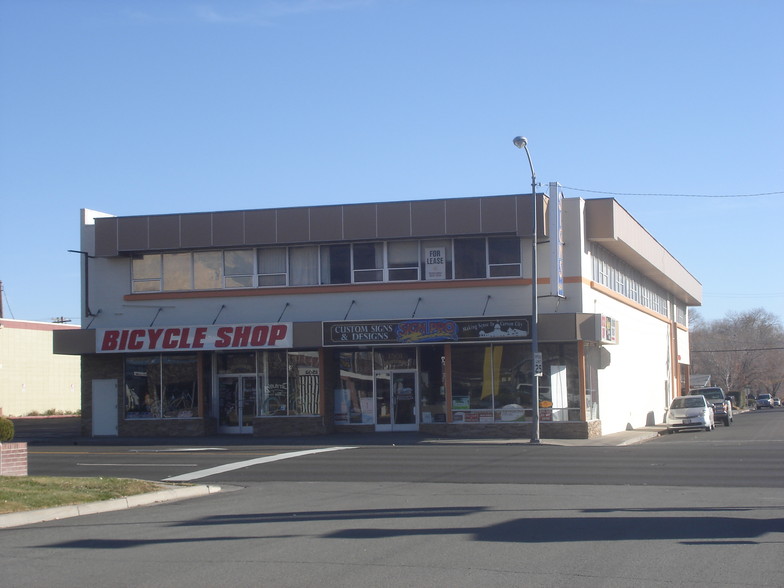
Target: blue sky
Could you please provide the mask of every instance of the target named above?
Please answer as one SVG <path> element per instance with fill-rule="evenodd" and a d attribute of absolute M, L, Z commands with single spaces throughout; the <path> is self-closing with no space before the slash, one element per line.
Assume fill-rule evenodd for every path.
<path fill-rule="evenodd" d="M 0 277 L 6 318 L 47 321 L 63 316 L 79 322 L 79 256 L 66 251 L 79 248 L 79 209 L 129 215 L 508 194 L 530 191 L 530 173 L 525 155 L 511 144 L 515 135 L 527 136 L 539 182 L 560 181 L 567 197 L 612 195 L 704 285 L 702 315 L 709 320 L 761 307 L 784 319 L 783 223 L 784 205 L 784 3 L 777 0 L 193 0 L 0 0 Z"/>

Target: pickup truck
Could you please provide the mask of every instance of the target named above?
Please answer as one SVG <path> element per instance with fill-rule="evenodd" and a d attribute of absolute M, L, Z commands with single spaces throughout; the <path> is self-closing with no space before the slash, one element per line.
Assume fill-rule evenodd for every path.
<path fill-rule="evenodd" d="M 713 405 L 715 421 L 721 420 L 728 427 L 733 420 L 732 401 L 727 397 L 722 389 L 718 387 L 704 387 L 706 388 L 693 389 L 688 393 L 691 395 L 702 395 Z"/>

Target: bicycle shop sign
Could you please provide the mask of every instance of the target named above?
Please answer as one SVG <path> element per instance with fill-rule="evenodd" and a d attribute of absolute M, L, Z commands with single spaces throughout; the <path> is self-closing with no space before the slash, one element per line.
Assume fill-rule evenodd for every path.
<path fill-rule="evenodd" d="M 163 352 L 217 350 L 244 350 L 292 347 L 292 323 L 273 323 L 269 324 L 227 325 L 114 329 L 96 329 L 96 352 L 101 353 L 138 352 Z"/>

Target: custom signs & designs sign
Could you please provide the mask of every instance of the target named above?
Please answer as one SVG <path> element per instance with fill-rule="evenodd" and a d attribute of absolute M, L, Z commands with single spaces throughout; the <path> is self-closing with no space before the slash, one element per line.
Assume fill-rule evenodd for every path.
<path fill-rule="evenodd" d="M 291 322 L 268 324 L 191 326 L 183 327 L 158 327 L 111 329 L 96 329 L 96 352 L 101 353 L 140 352 L 170 352 L 194 350 L 228 350 L 282 348 L 293 347 Z"/>
<path fill-rule="evenodd" d="M 464 342 L 513 339 L 522 340 L 530 338 L 530 317 L 484 317 L 467 319 L 418 319 L 387 321 L 359 321 L 323 322 L 323 340 L 325 346 L 410 344 L 440 342 Z"/>

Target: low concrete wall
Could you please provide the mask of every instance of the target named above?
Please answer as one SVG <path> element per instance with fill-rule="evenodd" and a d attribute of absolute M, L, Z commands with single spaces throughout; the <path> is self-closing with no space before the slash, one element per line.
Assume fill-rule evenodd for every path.
<path fill-rule="evenodd" d="M 511 439 L 531 438 L 531 423 L 455 423 L 451 424 L 420 424 L 420 431 L 424 433 L 449 437 Z M 539 436 L 543 439 L 588 439 L 601 437 L 601 421 L 590 421 L 588 422 L 540 422 Z"/>
<path fill-rule="evenodd" d="M 122 437 L 194 437 L 215 435 L 217 430 L 215 418 L 205 418 L 203 419 L 134 419 L 122 420 L 118 425 L 118 435 Z"/>
<path fill-rule="evenodd" d="M 326 434 L 332 432 L 324 421 L 320 416 L 309 416 L 305 417 L 292 416 L 288 417 L 267 417 L 254 419 L 253 424 L 253 437 L 290 437 L 316 435 Z"/>

